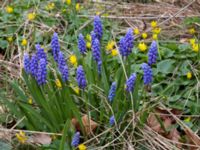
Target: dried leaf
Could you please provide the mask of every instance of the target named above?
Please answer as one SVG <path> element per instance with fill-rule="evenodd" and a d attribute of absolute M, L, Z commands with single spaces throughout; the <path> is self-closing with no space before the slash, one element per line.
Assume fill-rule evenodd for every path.
<path fill-rule="evenodd" d="M 84 128 L 85 133 L 88 135 L 92 133 L 92 131 L 94 131 L 98 125 L 97 123 L 90 119 L 89 119 L 88 115 L 85 115 L 81 117 Z M 81 129 L 80 124 L 79 124 L 77 119 L 75 118 L 74 117 L 71 121 L 74 126 L 75 126 L 76 130 L 80 130 Z"/>
<path fill-rule="evenodd" d="M 45 134 L 36 134 L 31 137 L 31 142 L 35 144 L 47 145 L 51 144 L 52 139 L 51 138 L 49 135 Z"/>
<path fill-rule="evenodd" d="M 148 125 L 155 131 L 159 133 L 160 133 L 162 129 L 161 130 L 161 126 L 154 114 L 151 113 L 148 117 L 147 120 Z"/>

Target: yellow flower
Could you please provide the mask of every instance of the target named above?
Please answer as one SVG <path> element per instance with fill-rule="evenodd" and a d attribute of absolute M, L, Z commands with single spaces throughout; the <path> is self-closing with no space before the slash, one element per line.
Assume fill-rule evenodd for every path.
<path fill-rule="evenodd" d="M 7 41 L 10 42 L 14 41 L 13 40 L 13 37 L 7 37 Z"/>
<path fill-rule="evenodd" d="M 188 32 L 191 34 L 195 34 L 196 30 L 194 28 L 190 28 L 189 30 L 188 28 Z"/>
<path fill-rule="evenodd" d="M 112 50 L 115 45 L 115 43 L 112 39 L 111 41 L 109 41 L 106 47 L 106 50 L 110 51 L 111 50 Z"/>
<path fill-rule="evenodd" d="M 79 94 L 80 89 L 79 89 L 78 85 L 77 87 L 74 87 L 73 89 L 77 95 L 78 94 Z"/>
<path fill-rule="evenodd" d="M 54 135 L 51 135 L 52 140 L 56 140 L 57 139 L 57 135 L 53 134 Z"/>
<path fill-rule="evenodd" d="M 136 35 L 140 34 L 140 32 L 138 28 L 135 28 L 134 31 L 135 36 Z"/>
<path fill-rule="evenodd" d="M 152 37 L 155 41 L 156 40 L 158 39 L 158 35 L 157 34 L 153 34 Z"/>
<path fill-rule="evenodd" d="M 88 148 L 83 144 L 81 144 L 78 146 L 79 150 L 86 150 Z"/>
<path fill-rule="evenodd" d="M 30 20 L 30 21 L 35 19 L 36 15 L 35 13 L 30 13 L 27 15 L 27 19 Z"/>
<path fill-rule="evenodd" d="M 75 7 L 76 11 L 80 11 L 80 3 L 77 3 Z"/>
<path fill-rule="evenodd" d="M 155 28 L 151 31 L 155 34 L 159 34 L 161 30 L 161 28 L 157 27 Z"/>
<path fill-rule="evenodd" d="M 198 43 L 196 44 L 192 44 L 192 48 L 194 52 L 198 52 L 199 51 L 199 47 Z"/>
<path fill-rule="evenodd" d="M 189 72 L 187 74 L 187 79 L 191 79 L 192 78 L 192 74 L 193 73 Z"/>
<path fill-rule="evenodd" d="M 90 34 L 87 34 L 86 36 L 86 40 L 89 41 L 93 40 L 92 39 Z"/>
<path fill-rule="evenodd" d="M 86 46 L 89 50 L 91 47 L 91 42 L 87 42 L 86 45 Z"/>
<path fill-rule="evenodd" d="M 141 42 L 141 44 L 140 42 L 138 46 L 139 50 L 143 52 L 147 50 L 147 45 L 143 42 Z"/>
<path fill-rule="evenodd" d="M 21 44 L 22 46 L 26 46 L 27 44 L 27 40 L 24 38 L 23 37 Z"/>
<path fill-rule="evenodd" d="M 188 117 L 183 120 L 188 123 L 191 121 L 191 117 Z"/>
<path fill-rule="evenodd" d="M 66 0 L 67 5 L 71 5 L 71 0 Z"/>
<path fill-rule="evenodd" d="M 97 10 L 96 15 L 100 15 L 100 12 L 98 11 Z"/>
<path fill-rule="evenodd" d="M 14 10 L 13 7 L 9 6 L 7 6 L 5 10 L 6 10 L 6 12 L 10 14 L 11 12 L 12 14 Z"/>
<path fill-rule="evenodd" d="M 29 97 L 28 102 L 31 106 L 33 104 L 33 100 L 30 98 Z"/>
<path fill-rule="evenodd" d="M 196 39 L 192 38 L 194 39 L 190 39 L 189 41 L 191 45 L 195 44 L 196 43 Z"/>
<path fill-rule="evenodd" d="M 22 131 L 18 132 L 20 133 L 16 133 L 16 136 L 19 142 L 23 144 L 27 141 L 27 138 L 24 132 Z"/>
<path fill-rule="evenodd" d="M 59 79 L 57 79 L 56 78 L 55 83 L 58 88 L 62 88 L 62 85 Z"/>
<path fill-rule="evenodd" d="M 71 55 L 69 58 L 70 63 L 76 67 L 77 65 L 77 59 L 76 55 Z"/>
<path fill-rule="evenodd" d="M 153 28 L 157 27 L 157 21 L 152 21 L 151 24 L 152 29 Z"/>
<path fill-rule="evenodd" d="M 46 7 L 47 10 L 53 10 L 55 6 L 56 5 L 52 2 L 50 3 L 48 3 L 48 5 Z"/>
<path fill-rule="evenodd" d="M 118 50 L 117 49 L 113 49 L 112 51 L 111 49 L 111 55 L 114 56 L 118 55 Z"/>
<path fill-rule="evenodd" d="M 145 39 L 146 39 L 148 35 L 146 34 L 148 33 L 142 33 L 142 38 Z"/>

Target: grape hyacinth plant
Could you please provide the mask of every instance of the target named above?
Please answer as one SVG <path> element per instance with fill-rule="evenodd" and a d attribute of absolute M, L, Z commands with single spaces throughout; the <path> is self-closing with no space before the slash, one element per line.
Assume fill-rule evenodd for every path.
<path fill-rule="evenodd" d="M 69 149 L 74 149 L 79 148 L 79 144 L 88 144 L 85 140 L 91 138 L 90 134 L 98 135 L 99 131 L 108 130 L 113 132 L 107 132 L 109 138 L 105 135 L 106 140 L 117 135 L 127 127 L 127 122 L 133 119 L 132 112 L 139 115 L 144 112 L 140 101 L 149 100 L 154 96 L 148 97 L 149 94 L 143 93 L 143 89 L 141 85 L 153 85 L 153 77 L 152 64 L 156 63 L 157 55 L 157 42 L 153 41 L 148 53 L 148 63 L 143 62 L 146 54 L 139 55 L 134 53 L 135 56 L 130 55 L 134 46 L 134 37 L 132 29 L 128 29 L 125 35 L 118 40 L 118 36 L 115 40 L 103 37 L 103 30 L 101 21 L 99 16 L 94 17 L 94 28 L 90 35 L 91 51 L 86 49 L 86 42 L 83 35 L 79 34 L 77 43 L 66 45 L 64 41 L 62 45 L 72 52 L 68 52 L 60 48 L 58 34 L 54 33 L 50 44 L 53 56 L 49 56 L 39 44 L 35 44 L 36 53 L 24 54 L 23 60 L 24 66 L 24 71 L 22 71 L 23 82 L 25 82 L 22 87 L 14 85 L 19 96 L 17 103 L 15 103 L 13 108 L 17 107 L 21 111 L 20 118 L 23 114 L 27 118 L 23 125 L 28 129 L 51 132 L 52 133 L 63 133 L 63 137 L 58 137 L 58 140 L 62 139 Z M 110 50 L 105 49 L 107 40 L 111 40 L 118 43 L 120 55 L 127 60 L 125 63 L 121 57 L 113 57 L 111 50 L 119 51 L 117 45 L 112 44 Z M 86 127 L 88 117 L 91 124 L 90 128 Z M 80 134 L 88 138 L 82 137 L 80 143 Z M 127 134 L 122 134 L 126 138 Z M 32 98 L 31 102 L 27 101 Z M 72 135 L 73 131 L 76 134 Z M 90 148 L 93 148 L 93 143 Z M 116 133 L 116 126 L 118 131 Z"/>

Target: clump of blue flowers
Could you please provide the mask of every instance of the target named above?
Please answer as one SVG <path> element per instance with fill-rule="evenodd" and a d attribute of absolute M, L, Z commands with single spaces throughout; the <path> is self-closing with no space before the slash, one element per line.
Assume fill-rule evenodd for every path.
<path fill-rule="evenodd" d="M 101 20 L 99 16 L 95 16 L 94 19 L 94 31 L 96 35 L 96 37 L 100 40 L 102 37 L 103 33 L 103 29 Z"/>
<path fill-rule="evenodd" d="M 157 42 L 155 41 L 153 41 L 150 46 L 148 53 L 148 64 L 151 65 L 156 63 L 158 52 Z"/>
<path fill-rule="evenodd" d="M 116 92 L 116 82 L 113 82 L 110 88 L 108 98 L 109 101 L 112 102 L 115 96 Z"/>
<path fill-rule="evenodd" d="M 73 137 L 71 144 L 71 146 L 76 147 L 79 145 L 80 141 L 80 132 L 76 132 Z"/>
<path fill-rule="evenodd" d="M 136 73 L 135 73 L 131 74 L 131 75 L 126 82 L 126 91 L 128 92 L 132 92 L 134 89 L 134 87 L 136 79 Z"/>
<path fill-rule="evenodd" d="M 84 39 L 84 36 L 81 34 L 79 34 L 78 41 L 78 47 L 81 54 L 84 54 L 85 53 L 87 48 L 86 47 L 86 43 Z"/>
<path fill-rule="evenodd" d="M 147 64 L 146 63 L 142 63 L 144 64 L 141 64 L 141 68 L 142 68 L 144 73 L 143 76 L 143 80 L 145 85 L 147 85 L 151 84 L 152 80 L 152 76 L 153 76 L 151 67 Z"/>
<path fill-rule="evenodd" d="M 84 89 L 87 85 L 85 75 L 85 73 L 82 66 L 80 66 L 82 65 L 78 66 L 76 73 L 76 78 L 79 88 Z"/>

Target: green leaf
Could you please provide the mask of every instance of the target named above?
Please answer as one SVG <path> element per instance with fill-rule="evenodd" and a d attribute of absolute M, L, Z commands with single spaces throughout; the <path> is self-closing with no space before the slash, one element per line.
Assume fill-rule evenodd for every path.
<path fill-rule="evenodd" d="M 157 71 L 165 74 L 172 73 L 173 73 L 173 72 L 175 68 L 174 64 L 175 62 L 176 61 L 171 59 L 168 59 L 164 60 L 158 63 L 157 66 Z"/>
<path fill-rule="evenodd" d="M 64 127 L 63 133 L 60 144 L 59 149 L 60 150 L 65 150 L 65 146 L 67 133 L 69 129 L 70 125 L 70 121 L 68 120 L 67 120 Z"/>

